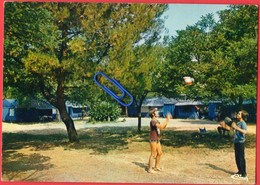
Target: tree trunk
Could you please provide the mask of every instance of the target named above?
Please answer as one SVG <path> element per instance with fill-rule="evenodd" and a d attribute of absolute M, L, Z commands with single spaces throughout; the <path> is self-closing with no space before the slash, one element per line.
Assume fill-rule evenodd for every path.
<path fill-rule="evenodd" d="M 41 81 L 41 86 L 42 92 L 45 97 L 51 104 L 57 108 L 61 118 L 64 123 L 66 127 L 69 139 L 69 142 L 73 143 L 74 142 L 79 142 L 79 139 L 75 128 L 74 123 L 66 109 L 64 94 L 64 83 L 65 79 L 64 75 L 60 75 L 60 76 L 58 79 L 58 84 L 56 94 L 56 98 L 53 98 L 47 89 L 44 85 L 44 81 Z"/>
<path fill-rule="evenodd" d="M 126 105 L 125 110 L 125 116 L 128 117 L 128 107 Z"/>
<path fill-rule="evenodd" d="M 57 120 L 60 121 L 61 121 L 61 118 L 59 110 L 56 108 Z"/>
<path fill-rule="evenodd" d="M 69 138 L 69 142 L 73 143 L 74 142 L 79 142 L 78 134 L 77 133 L 75 128 L 74 123 L 70 116 L 66 110 L 65 103 L 64 106 L 60 106 L 59 109 L 59 110 L 61 117 L 62 120 L 65 124 L 67 131 L 68 136 Z"/>
<path fill-rule="evenodd" d="M 144 93 L 140 99 L 139 104 L 137 104 L 137 108 L 138 120 L 138 131 L 141 131 L 141 110 L 143 102 L 145 98 L 148 93 L 147 91 L 145 92 Z"/>
<path fill-rule="evenodd" d="M 141 131 L 141 106 L 139 106 L 137 107 L 138 119 L 138 131 Z"/>
<path fill-rule="evenodd" d="M 138 131 L 141 131 L 141 114 L 138 114 Z"/>

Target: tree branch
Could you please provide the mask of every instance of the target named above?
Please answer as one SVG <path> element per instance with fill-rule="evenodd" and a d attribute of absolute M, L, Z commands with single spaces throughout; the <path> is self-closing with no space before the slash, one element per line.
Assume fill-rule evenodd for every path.
<path fill-rule="evenodd" d="M 57 107 L 57 101 L 54 95 L 51 94 L 49 89 L 44 85 L 44 80 L 42 79 L 40 79 L 39 86 L 40 84 L 40 89 L 44 97 L 45 97 L 48 102 L 50 102 L 53 106 Z"/>

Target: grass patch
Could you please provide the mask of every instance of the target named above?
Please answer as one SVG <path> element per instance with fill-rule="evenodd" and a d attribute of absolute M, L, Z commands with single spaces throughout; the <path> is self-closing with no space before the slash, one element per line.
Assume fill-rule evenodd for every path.
<path fill-rule="evenodd" d="M 148 126 L 144 128 L 138 133 L 137 128 L 131 127 L 103 127 L 101 128 L 93 128 L 85 130 L 81 130 L 78 132 L 80 143 L 72 144 L 68 142 L 68 136 L 65 134 L 57 134 L 41 135 L 17 133 L 4 133 L 2 138 L 3 142 L 3 152 L 12 150 L 12 151 L 20 149 L 25 147 L 29 147 L 33 150 L 49 150 L 55 147 L 64 147 L 64 149 L 92 149 L 95 154 L 105 154 L 113 150 L 122 150 L 127 147 L 128 143 L 137 142 L 148 142 L 149 140 L 150 130 Z M 199 148 L 220 149 L 233 147 L 233 136 L 228 136 L 222 137 L 215 131 L 208 131 L 206 135 L 201 135 L 197 132 L 191 131 L 182 131 L 166 130 L 162 132 L 161 143 L 164 145 L 169 146 L 175 148 L 185 147 L 186 146 L 195 148 Z M 246 138 L 245 147 L 252 148 L 256 147 L 256 134 L 247 134 Z"/>
<path fill-rule="evenodd" d="M 233 142 L 233 135 L 221 137 L 216 131 L 208 131 L 207 134 L 199 134 L 198 132 L 190 131 L 177 131 L 167 130 L 163 132 L 163 138 L 161 142 L 163 145 L 170 146 L 174 148 L 176 148 L 188 146 L 194 148 L 207 148 L 216 150 L 220 149 L 233 147 L 234 143 Z M 246 137 L 245 147 L 252 148 L 256 147 L 256 135 L 254 134 L 247 134 Z"/>

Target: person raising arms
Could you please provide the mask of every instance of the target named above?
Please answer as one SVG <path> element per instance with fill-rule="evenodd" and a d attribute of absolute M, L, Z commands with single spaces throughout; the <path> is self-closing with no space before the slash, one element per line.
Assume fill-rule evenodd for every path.
<path fill-rule="evenodd" d="M 160 171 L 163 169 L 159 168 L 159 163 L 162 153 L 162 151 L 160 141 L 160 131 L 166 128 L 167 125 L 170 118 L 171 120 L 172 116 L 171 114 L 167 114 L 167 116 L 166 120 L 162 125 L 157 119 L 158 115 L 158 111 L 157 108 L 156 108 L 149 111 L 149 115 L 152 119 L 150 122 L 150 138 L 151 154 L 149 158 L 149 164 L 148 173 L 156 173 L 156 171 Z M 153 164 L 153 160 L 156 156 L 156 160 L 154 169 L 152 169 Z"/>

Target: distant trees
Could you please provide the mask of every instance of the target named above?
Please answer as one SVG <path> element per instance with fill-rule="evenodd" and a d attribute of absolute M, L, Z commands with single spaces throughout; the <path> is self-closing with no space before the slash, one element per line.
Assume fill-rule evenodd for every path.
<path fill-rule="evenodd" d="M 237 107 L 241 108 L 243 100 L 252 100 L 253 105 L 256 99 L 257 61 L 257 43 L 258 21 L 258 10 L 256 6 L 238 5 L 232 5 L 228 9 L 219 12 L 220 19 L 219 22 L 215 22 L 210 14 L 204 16 L 193 26 L 189 26 L 184 30 L 178 31 L 177 37 L 173 37 L 167 48 L 167 62 L 165 66 L 167 74 L 168 80 L 170 82 L 169 86 L 173 87 L 180 94 L 185 94 L 191 98 L 206 100 L 223 99 L 235 103 Z M 182 76 L 192 76 L 196 82 L 189 86 L 185 85 L 182 81 Z"/>

